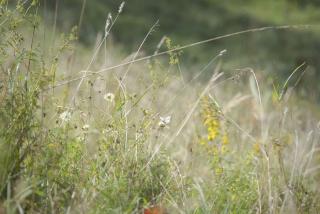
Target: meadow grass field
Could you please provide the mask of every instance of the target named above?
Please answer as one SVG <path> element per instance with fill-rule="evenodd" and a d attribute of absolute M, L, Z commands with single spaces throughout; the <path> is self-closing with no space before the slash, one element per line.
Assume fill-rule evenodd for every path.
<path fill-rule="evenodd" d="M 77 40 L 79 28 L 75 27 L 63 34 L 56 25 L 47 25 L 38 14 L 38 1 L 19 1 L 14 7 L 2 0 L 0 6 L 0 213 L 142 213 L 146 214 L 185 213 L 319 213 L 320 207 L 319 181 L 320 177 L 320 119 L 319 104 L 311 99 L 301 98 L 298 86 L 308 69 L 306 63 L 299 64 L 284 80 L 273 79 L 271 75 L 250 66 L 234 69 L 226 69 L 228 50 L 223 49 L 213 54 L 206 63 L 186 67 L 181 57 L 185 48 L 198 45 L 180 45 L 168 37 L 163 37 L 153 55 L 147 55 L 143 48 L 144 41 L 155 31 L 152 26 L 137 50 L 128 56 L 110 40 L 112 29 L 125 6 L 121 3 L 113 18 L 108 17 L 102 34 L 98 34 L 95 45 L 88 47 Z M 270 30 L 299 28 L 299 26 L 280 26 L 246 30 L 242 33 L 259 33 Z M 213 40 L 236 36 L 237 32 Z"/>

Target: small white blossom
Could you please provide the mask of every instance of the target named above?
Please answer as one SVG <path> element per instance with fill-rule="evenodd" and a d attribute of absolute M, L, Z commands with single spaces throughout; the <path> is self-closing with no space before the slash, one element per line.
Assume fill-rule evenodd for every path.
<path fill-rule="evenodd" d="M 115 97 L 116 96 L 112 93 L 108 93 L 106 94 L 105 94 L 103 98 L 107 101 L 109 102 L 113 102 Z"/>
<path fill-rule="evenodd" d="M 59 117 L 63 122 L 67 122 L 70 121 L 71 117 L 71 113 L 72 112 L 66 111 L 62 113 L 61 113 Z"/>
<path fill-rule="evenodd" d="M 161 117 L 160 115 L 160 120 L 158 124 L 160 128 L 161 127 L 162 128 L 168 126 L 170 124 L 171 120 L 171 116 Z"/>
<path fill-rule="evenodd" d="M 112 14 L 110 13 L 108 13 L 108 18 L 111 22 L 112 20 Z"/>
<path fill-rule="evenodd" d="M 90 128 L 90 125 L 86 124 L 81 128 L 86 131 L 87 130 Z"/>
<path fill-rule="evenodd" d="M 79 136 L 76 138 L 78 142 L 84 142 L 85 139 L 84 136 L 80 135 L 82 136 Z"/>

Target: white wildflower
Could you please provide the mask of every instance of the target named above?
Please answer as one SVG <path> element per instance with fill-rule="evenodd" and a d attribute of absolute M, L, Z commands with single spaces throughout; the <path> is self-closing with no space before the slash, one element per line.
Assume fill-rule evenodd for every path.
<path fill-rule="evenodd" d="M 86 124 L 81 128 L 85 131 L 87 131 L 90 127 L 90 125 Z"/>
<path fill-rule="evenodd" d="M 112 93 L 108 93 L 106 94 L 105 94 L 103 98 L 107 101 L 109 102 L 113 102 L 115 97 L 116 96 Z"/>
<path fill-rule="evenodd" d="M 118 11 L 119 15 L 123 10 L 123 8 L 125 4 L 124 0 L 120 5 Z"/>
<path fill-rule="evenodd" d="M 136 135 L 135 137 L 136 139 L 135 138 L 136 141 L 143 137 L 143 133 L 141 131 L 137 131 L 135 135 Z"/>
<path fill-rule="evenodd" d="M 163 128 L 169 125 L 171 121 L 171 116 L 161 117 L 160 115 L 160 119 L 159 124 L 158 122 L 159 127 Z"/>
<path fill-rule="evenodd" d="M 85 139 L 84 136 L 80 135 L 82 136 L 79 136 L 76 138 L 78 142 L 84 142 Z"/>
<path fill-rule="evenodd" d="M 71 113 L 72 112 L 66 111 L 62 113 L 61 113 L 59 117 L 63 122 L 67 122 L 70 121 L 71 117 Z"/>

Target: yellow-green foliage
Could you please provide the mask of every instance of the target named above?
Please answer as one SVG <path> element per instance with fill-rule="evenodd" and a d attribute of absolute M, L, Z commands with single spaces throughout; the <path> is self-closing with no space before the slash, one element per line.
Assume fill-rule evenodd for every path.
<path fill-rule="evenodd" d="M 179 63 L 179 57 L 182 53 L 182 51 L 181 50 L 177 51 L 169 52 L 169 64 L 174 65 Z M 174 50 L 179 48 L 180 47 L 179 45 L 173 46 L 172 44 L 172 40 L 168 37 L 165 38 L 165 43 L 169 51 L 170 50 Z"/>

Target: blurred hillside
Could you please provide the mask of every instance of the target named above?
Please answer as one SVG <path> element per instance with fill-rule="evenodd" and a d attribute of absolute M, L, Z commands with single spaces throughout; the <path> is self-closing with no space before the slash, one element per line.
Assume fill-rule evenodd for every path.
<path fill-rule="evenodd" d="M 165 35 L 170 37 L 174 44 L 182 45 L 246 29 L 265 26 L 307 24 L 318 24 L 320 19 L 320 0 L 273 0 L 269 1 L 261 0 L 235 0 L 229 1 L 207 0 L 170 0 L 153 1 L 147 0 L 131 0 L 126 2 L 124 11 L 117 21 L 112 31 L 113 41 L 121 45 L 130 53 L 136 50 L 151 26 L 159 19 L 159 25 L 144 45 L 143 50 L 153 52 L 161 39 Z M 301 63 L 306 62 L 309 68 L 305 78 L 312 87 L 318 87 L 315 76 L 320 67 L 319 59 L 320 55 L 320 28 L 316 26 L 306 29 L 281 30 L 253 33 L 221 40 L 186 50 L 183 55 L 183 63 L 190 64 L 205 62 L 224 49 L 228 50 L 227 64 L 232 68 L 250 67 L 272 73 L 278 78 L 285 78 Z M 84 15 L 81 30 L 81 40 L 88 44 L 94 43 L 98 32 L 103 32 L 108 13 L 116 14 L 121 1 L 117 0 L 86 0 L 84 7 Z M 47 0 L 44 4 L 45 8 L 49 8 L 52 15 L 47 21 L 52 22 L 54 11 L 57 7 L 58 23 L 66 30 L 79 23 L 79 19 L 84 0 L 52 1 Z"/>

